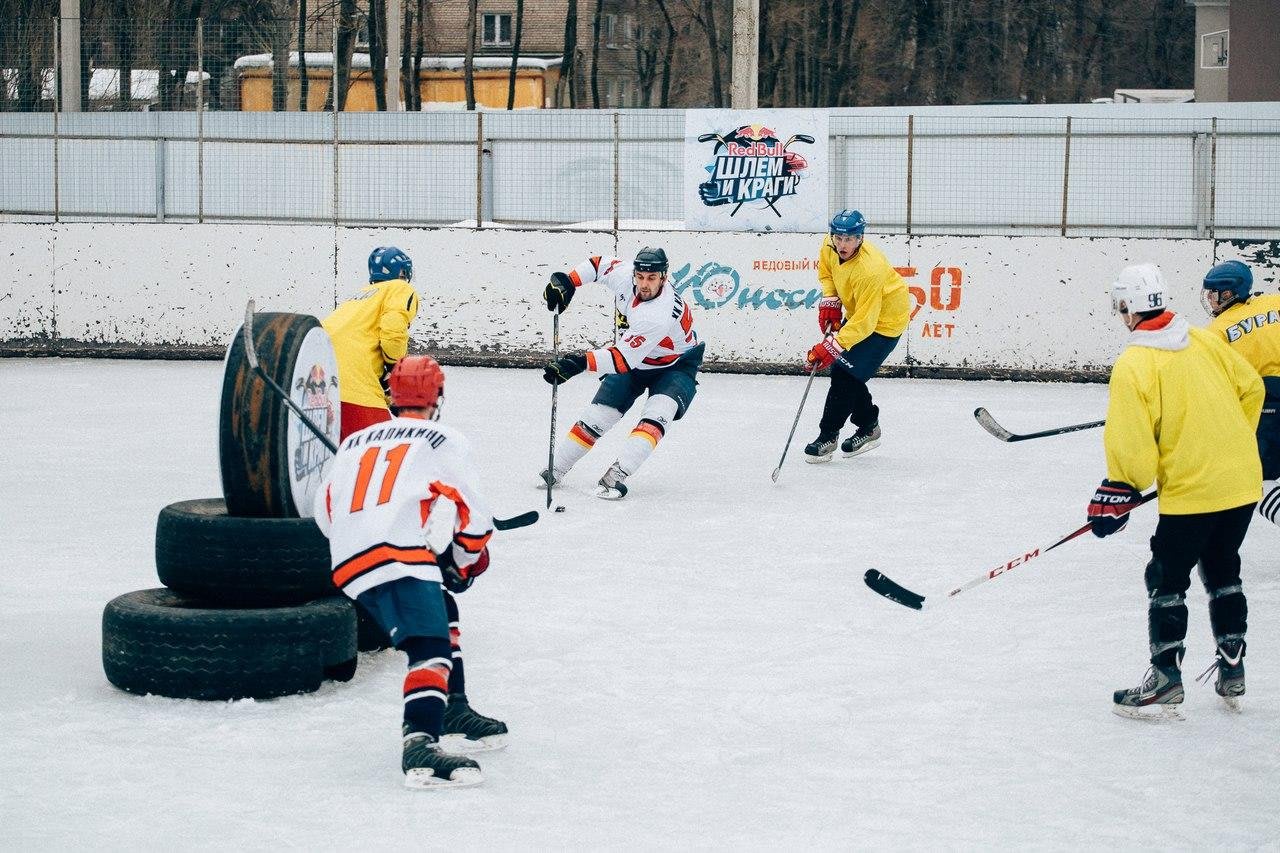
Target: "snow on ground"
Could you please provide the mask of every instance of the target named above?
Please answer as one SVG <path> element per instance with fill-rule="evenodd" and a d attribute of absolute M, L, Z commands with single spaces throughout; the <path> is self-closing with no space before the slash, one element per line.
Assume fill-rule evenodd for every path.
<path fill-rule="evenodd" d="M 1103 472 L 1099 431 L 1006 446 L 979 430 L 970 413 L 981 404 L 1016 431 L 1101 418 L 1107 392 L 1100 386 L 877 380 L 885 440 L 876 452 L 820 467 L 802 464 L 801 447 L 814 436 L 825 380 L 817 382 L 779 484 L 770 481 L 805 380 L 706 374 L 690 416 L 675 426 L 619 504 L 591 498 L 590 487 L 612 460 L 621 436 L 609 435 L 568 478 L 563 512 L 495 539 L 493 569 L 460 600 L 472 703 L 511 725 L 512 747 L 482 757 L 484 787 L 446 793 L 405 791 L 399 770 L 400 654 L 366 654 L 354 681 L 271 702 L 207 703 L 128 695 L 108 685 L 100 667 L 100 610 L 117 593 L 157 586 L 152 555 L 155 514 L 169 502 L 221 493 L 216 452 L 219 363 L 10 360 L 0 362 L 0 424 L 6 456 L 0 491 L 0 657 L 0 835 L 7 849 L 523 848 L 987 848 L 1276 848 L 1280 775 L 1280 603 L 1275 528 L 1256 522 L 1243 551 L 1251 617 L 1248 710 L 1237 717 L 1220 710 L 1211 689 L 1189 683 L 1186 723 L 1159 726 L 1112 716 L 1109 692 L 1140 680 L 1147 663 L 1142 569 L 1156 514 L 1148 507 L 1116 538 L 1076 540 L 931 612 L 915 613 L 870 594 L 860 577 L 872 565 L 911 587 L 933 592 L 1053 541 L 1083 522 L 1085 504 Z M 495 511 L 508 515 L 541 504 L 532 482 L 546 456 L 549 389 L 534 371 L 450 368 L 444 417 L 472 436 Z M 1192 588 L 1187 681 L 1212 660 L 1204 591 Z M 595 385 L 579 378 L 560 397 L 560 428 L 567 428 Z"/>

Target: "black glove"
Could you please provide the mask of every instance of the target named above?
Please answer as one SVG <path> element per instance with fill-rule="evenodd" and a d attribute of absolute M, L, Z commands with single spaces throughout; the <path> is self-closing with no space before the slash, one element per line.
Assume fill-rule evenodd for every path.
<path fill-rule="evenodd" d="M 555 361 L 548 363 L 544 368 L 544 380 L 550 384 L 555 385 L 565 382 L 586 370 L 587 362 L 585 354 L 570 354 L 561 357 Z"/>
<path fill-rule="evenodd" d="M 445 588 L 451 593 L 459 594 L 469 589 L 479 575 L 484 573 L 489 566 L 489 553 L 486 546 L 476 562 L 466 567 L 461 568 L 455 565 L 452 555 L 452 547 L 448 546 L 438 560 L 438 567 L 440 568 Z"/>
<path fill-rule="evenodd" d="M 379 382 L 385 398 L 390 401 L 391 395 L 390 390 L 389 377 L 394 367 L 394 363 L 384 363 L 384 368 L 379 378 Z"/>
<path fill-rule="evenodd" d="M 544 297 L 548 310 L 562 313 L 569 305 L 574 295 L 575 288 L 569 276 L 562 272 L 553 272 L 544 292 Z"/>
<path fill-rule="evenodd" d="M 1104 479 L 1096 491 L 1088 507 L 1087 516 L 1092 525 L 1091 529 L 1094 536 L 1102 538 L 1122 530 L 1126 526 L 1129 512 L 1141 502 L 1141 493 L 1128 484 Z"/>

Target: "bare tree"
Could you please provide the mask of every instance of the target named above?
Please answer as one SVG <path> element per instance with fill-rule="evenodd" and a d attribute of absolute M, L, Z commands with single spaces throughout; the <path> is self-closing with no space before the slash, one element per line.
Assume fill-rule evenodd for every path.
<path fill-rule="evenodd" d="M 521 45 L 524 16 L 524 0 L 517 0 L 515 16 L 511 66 L 509 75 L 507 109 L 514 110 L 517 71 Z"/>
<path fill-rule="evenodd" d="M 426 0 L 417 0 L 416 8 L 417 22 L 417 28 L 413 54 L 413 61 L 412 78 L 414 82 L 413 89 L 413 110 L 422 110 L 421 85 L 421 72 L 425 48 L 426 16 Z"/>
<path fill-rule="evenodd" d="M 577 9 L 577 0 L 568 0 L 564 36 L 564 45 L 560 73 L 556 88 L 557 92 L 556 99 L 557 106 L 563 106 L 565 99 L 562 94 L 567 90 L 567 101 L 570 108 L 576 108 L 576 98 L 574 82 L 576 71 L 574 60 L 576 51 L 578 14 Z"/>
<path fill-rule="evenodd" d="M 386 0 L 370 0 L 368 19 L 371 73 L 374 85 L 375 109 L 379 111 L 387 111 L 386 82 L 386 45 L 387 31 L 385 19 L 386 13 Z"/>
<path fill-rule="evenodd" d="M 306 53 L 307 25 L 307 0 L 297 0 L 297 35 L 299 66 L 299 111 L 308 111 L 309 81 Z"/>
<path fill-rule="evenodd" d="M 476 26 L 478 14 L 478 0 L 468 0 L 468 17 L 466 27 L 466 42 L 464 64 L 464 81 L 466 101 L 466 108 L 471 111 L 476 109 L 474 78 L 474 57 L 476 38 Z"/>
<path fill-rule="evenodd" d="M 655 0 L 664 20 L 667 33 L 662 63 L 661 90 L 659 106 L 665 108 L 670 105 L 670 86 L 673 56 L 677 32 L 666 4 L 665 0 Z"/>
<path fill-rule="evenodd" d="M 600 109 L 600 103 L 598 81 L 598 64 L 603 0 L 597 0 L 593 17 L 593 39 L 590 77 L 592 101 L 592 109 Z"/>

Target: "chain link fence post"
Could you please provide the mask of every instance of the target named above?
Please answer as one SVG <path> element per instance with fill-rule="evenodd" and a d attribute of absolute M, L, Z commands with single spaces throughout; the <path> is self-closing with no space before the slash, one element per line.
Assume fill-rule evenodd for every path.
<path fill-rule="evenodd" d="M 339 74 L 339 54 L 338 50 L 340 17 L 336 7 L 334 11 L 331 37 L 332 59 L 330 86 L 330 96 L 332 108 L 333 135 L 332 140 L 332 216 L 336 239 L 336 230 L 340 223 L 340 175 L 339 154 L 340 150 L 339 113 L 340 94 L 338 90 Z M 336 254 L 335 256 L 335 275 L 336 273 Z"/>
<path fill-rule="evenodd" d="M 906 201 L 905 224 L 906 235 L 910 237 L 912 233 L 913 187 L 914 124 L 914 114 L 907 116 L 906 180 Z"/>
<path fill-rule="evenodd" d="M 1067 237 L 1068 206 L 1069 190 L 1070 158 L 1072 134 L 1072 116 L 1067 116 L 1065 122 L 1064 145 L 1063 178 L 1060 236 Z"/>
<path fill-rule="evenodd" d="M 196 30 L 197 71 L 196 92 L 197 152 L 197 222 L 204 223 L 204 50 L 203 17 L 197 19 Z"/>
<path fill-rule="evenodd" d="M 61 71 L 60 49 L 61 43 L 61 21 L 56 16 L 53 20 L 54 83 L 53 100 L 53 212 L 55 224 L 60 222 L 60 201 L 59 158 L 60 152 L 59 127 L 60 101 L 61 85 L 59 79 Z"/>
<path fill-rule="evenodd" d="M 1209 220 L 1208 224 L 1209 236 L 1211 240 L 1216 239 L 1216 183 L 1217 161 L 1217 141 L 1218 137 L 1217 128 L 1218 119 L 1214 117 L 1211 122 L 1210 159 L 1209 178 Z"/>
<path fill-rule="evenodd" d="M 613 229 L 615 241 L 619 233 L 620 215 L 620 114 L 614 111 L 613 118 Z"/>
<path fill-rule="evenodd" d="M 483 180 L 484 162 L 484 129 L 483 112 L 477 108 L 475 112 L 476 118 L 476 159 L 475 163 L 476 201 L 475 211 L 476 219 L 476 230 L 483 230 L 483 202 L 484 184 Z"/>

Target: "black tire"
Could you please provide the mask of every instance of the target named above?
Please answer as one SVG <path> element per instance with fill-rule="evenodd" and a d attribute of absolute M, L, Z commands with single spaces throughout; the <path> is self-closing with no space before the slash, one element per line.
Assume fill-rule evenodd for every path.
<path fill-rule="evenodd" d="M 223 499 L 187 500 L 166 506 L 158 515 L 155 540 L 156 567 L 161 583 L 178 592 L 217 603 L 253 607 L 297 604 L 338 594 L 331 580 L 329 543 L 311 518 L 250 518 L 229 516 Z"/>
<path fill-rule="evenodd" d="M 310 514 L 310 507 L 296 507 L 288 443 L 292 415 L 286 403 L 251 368 L 245 356 L 242 332 L 238 330 L 227 353 L 220 409 L 219 453 L 223 491 L 230 515 L 244 517 L 297 517 Z M 299 368 L 305 373 L 310 366 L 299 366 L 299 356 L 308 333 L 321 326 L 313 316 L 288 313 L 264 312 L 254 314 L 254 343 L 260 367 L 285 390 L 293 395 L 299 383 Z M 328 452 L 306 433 L 308 459 L 328 458 Z M 340 421 L 333 411 L 321 426 L 337 441 Z M 302 429 L 293 415 L 293 428 Z M 321 375 L 325 383 L 335 378 Z"/>
<path fill-rule="evenodd" d="M 133 693 L 206 700 L 249 698 L 261 699 L 315 691 L 326 677 L 354 675 L 356 617 L 350 600 L 337 596 L 295 607 L 237 610 L 207 604 L 164 588 L 125 593 L 108 603 L 103 613 L 103 668 L 111 684 Z"/>

